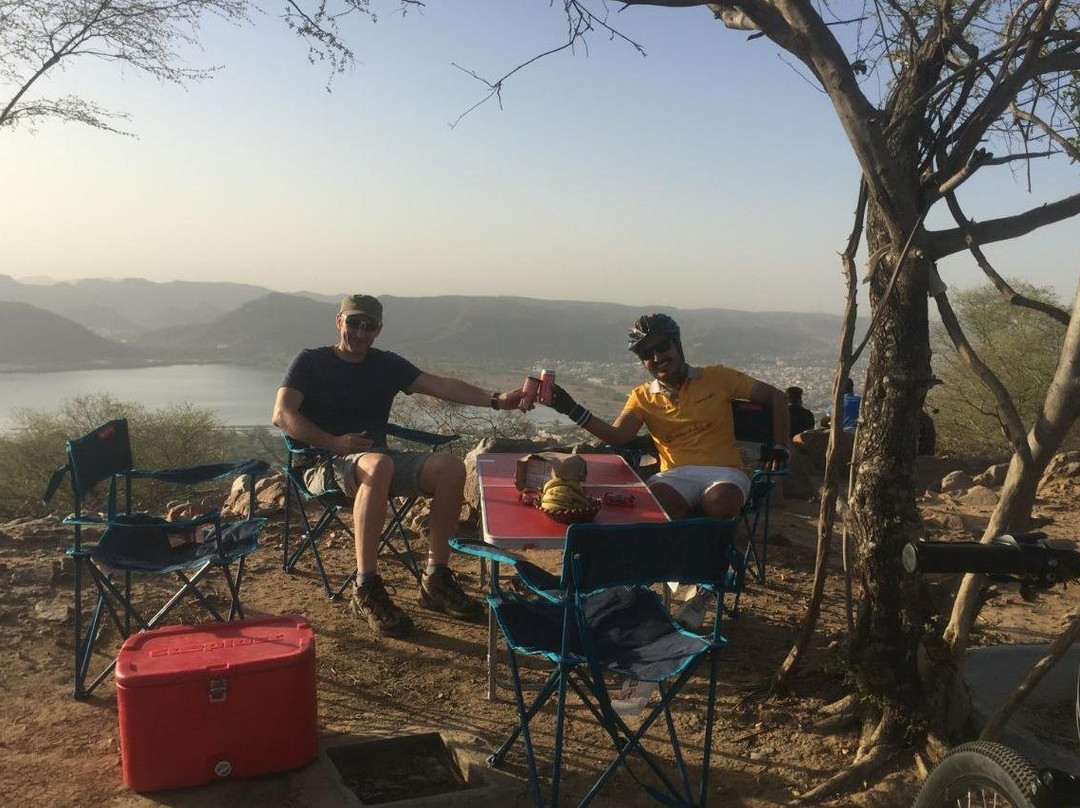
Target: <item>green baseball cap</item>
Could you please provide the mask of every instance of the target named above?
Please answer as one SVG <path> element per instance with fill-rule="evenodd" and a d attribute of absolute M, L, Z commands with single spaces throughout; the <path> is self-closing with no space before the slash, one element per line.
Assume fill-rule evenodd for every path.
<path fill-rule="evenodd" d="M 372 296 L 363 294 L 354 294 L 343 297 L 339 310 L 339 314 L 344 317 L 356 314 L 367 316 L 381 323 L 383 310 L 381 304 L 378 299 Z"/>

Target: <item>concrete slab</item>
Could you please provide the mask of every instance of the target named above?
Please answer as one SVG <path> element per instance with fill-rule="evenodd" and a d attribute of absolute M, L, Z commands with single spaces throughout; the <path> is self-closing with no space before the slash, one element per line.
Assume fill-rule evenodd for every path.
<path fill-rule="evenodd" d="M 1080 745 L 1078 741 L 1076 715 L 1078 672 L 1080 668 L 1080 645 L 1074 645 L 1047 674 L 1017 710 L 1005 727 L 999 740 L 1013 747 L 1038 766 L 1051 766 L 1080 775 Z M 1047 653 L 1047 644 L 1025 644 L 970 649 L 965 658 L 963 674 L 972 699 L 972 724 L 980 731 L 993 712 L 1024 679 L 1035 662 Z"/>

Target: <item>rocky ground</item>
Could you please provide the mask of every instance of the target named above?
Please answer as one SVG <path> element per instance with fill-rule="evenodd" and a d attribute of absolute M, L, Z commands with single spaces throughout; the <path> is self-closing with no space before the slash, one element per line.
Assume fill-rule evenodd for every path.
<path fill-rule="evenodd" d="M 166 804 L 180 806 L 214 805 L 213 789 L 189 789 L 144 797 L 127 792 L 122 785 L 114 684 L 109 680 L 85 703 L 71 699 L 71 570 L 63 551 L 69 539 L 55 518 L 0 524 L 0 804 L 46 806 Z M 815 732 L 820 709 L 846 693 L 842 643 L 846 632 L 840 571 L 831 575 L 819 630 L 809 656 L 785 696 L 763 699 L 757 697 L 790 648 L 810 587 L 817 505 L 791 494 L 774 506 L 767 583 L 750 586 L 742 601 L 742 616 L 728 623 L 713 764 L 713 804 L 744 806 L 782 805 L 849 763 L 857 741 L 854 731 Z M 406 640 L 376 639 L 340 604 L 327 601 L 309 564 L 290 575 L 281 570 L 280 515 L 273 515 L 248 568 L 244 600 L 250 615 L 296 611 L 308 617 L 317 633 L 320 728 L 324 741 L 395 734 L 407 729 L 432 728 L 456 732 L 480 751 L 498 742 L 513 723 L 514 707 L 508 695 L 490 703 L 484 695 L 485 626 L 460 623 L 423 610 L 415 604 L 415 585 L 397 564 L 384 563 L 383 570 L 418 627 Z M 929 490 L 921 503 L 931 537 L 964 540 L 978 535 L 991 510 L 1000 473 L 972 479 L 987 468 L 929 458 L 919 470 L 928 487 L 938 487 L 946 472 L 958 470 L 971 476 L 946 481 L 946 491 Z M 1006 586 L 994 589 L 975 633 L 978 643 L 1031 642 L 1053 638 L 1077 607 L 1076 588 L 1053 590 L 1029 604 Z M 1080 491 L 1080 457 L 1062 457 L 1042 485 L 1035 515 L 1052 535 L 1080 540 L 1080 517 L 1073 506 Z M 567 757 L 569 795 L 579 794 L 607 754 L 609 744 L 590 727 L 580 704 L 570 703 Z M 918 780 L 913 766 L 901 760 L 893 774 L 835 805 L 894 806 L 910 804 Z M 306 804 L 301 773 L 262 780 L 228 797 L 233 804 Z M 694 681 L 678 719 L 686 736 L 690 761 L 700 760 L 702 682 Z M 619 774 L 596 804 L 650 805 L 631 778 Z M 324 552 L 329 569 L 340 575 L 350 569 L 351 548 L 338 536 Z M 465 561 L 457 564 L 469 589 L 478 593 L 477 568 Z M 543 718 L 537 736 L 542 755 L 550 751 L 543 732 L 551 723 Z M 510 756 L 507 772 L 524 775 L 520 755 Z M 550 553 L 533 557 L 554 567 L 559 560 Z M 177 618 L 195 620 L 195 612 L 182 612 Z"/>

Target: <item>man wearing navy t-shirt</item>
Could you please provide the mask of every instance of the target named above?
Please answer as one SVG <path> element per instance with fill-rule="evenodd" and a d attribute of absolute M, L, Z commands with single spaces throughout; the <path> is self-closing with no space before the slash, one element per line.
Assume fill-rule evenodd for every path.
<path fill-rule="evenodd" d="M 465 594 L 449 566 L 449 539 L 455 530 L 463 498 L 465 471 L 463 461 L 447 453 L 403 452 L 386 449 L 386 429 L 395 395 L 421 393 L 451 402 L 502 409 L 517 408 L 522 391 L 492 393 L 457 379 L 427 374 L 399 355 L 372 347 L 384 323 L 381 302 L 369 295 L 357 294 L 344 297 L 335 320 L 339 336 L 336 345 L 304 350 L 291 363 L 276 396 L 272 423 L 294 439 L 332 452 L 335 481 L 341 490 L 352 497 L 358 578 L 349 608 L 382 635 L 399 636 L 409 628 L 409 618 L 390 598 L 377 571 L 377 552 L 390 497 L 419 493 L 430 497 L 428 564 L 418 594 L 419 605 L 463 619 L 475 619 L 483 612 L 479 602 Z M 320 469 L 311 469 L 304 481 L 317 488 L 323 481 Z"/>

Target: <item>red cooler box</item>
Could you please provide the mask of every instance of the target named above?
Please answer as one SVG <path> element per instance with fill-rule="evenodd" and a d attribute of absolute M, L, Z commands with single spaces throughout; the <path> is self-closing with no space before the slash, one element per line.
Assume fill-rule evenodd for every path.
<path fill-rule="evenodd" d="M 227 777 L 256 775 L 303 766 L 316 757 L 318 735 L 314 637 L 309 623 L 302 617 L 290 615 L 194 626 L 171 626 L 133 635 L 124 643 L 117 660 L 116 679 L 124 785 L 140 792 L 196 785 Z"/>

